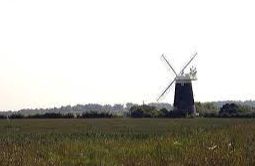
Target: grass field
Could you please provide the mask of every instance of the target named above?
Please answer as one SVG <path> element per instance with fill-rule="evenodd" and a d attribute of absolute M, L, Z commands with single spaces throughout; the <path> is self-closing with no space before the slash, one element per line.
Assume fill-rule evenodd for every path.
<path fill-rule="evenodd" d="M 67 120 L 63 119 L 49 120 L 27 120 L 13 120 L 9 121 L 5 120 L 0 120 L 0 165 L 86 165 L 255 165 L 255 120 L 251 119 L 73 119 Z"/>

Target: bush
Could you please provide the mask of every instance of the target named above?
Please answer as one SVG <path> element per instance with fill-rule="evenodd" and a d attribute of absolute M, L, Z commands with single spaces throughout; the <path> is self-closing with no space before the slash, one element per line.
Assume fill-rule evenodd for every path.
<path fill-rule="evenodd" d="M 8 118 L 4 115 L 0 115 L 0 119 L 5 119 Z"/>
<path fill-rule="evenodd" d="M 219 110 L 213 103 L 207 102 L 205 103 L 197 102 L 195 103 L 196 111 L 198 114 L 199 112 L 199 116 L 207 117 L 212 116 L 213 116 L 217 115 Z"/>
<path fill-rule="evenodd" d="M 219 114 L 225 116 L 225 115 L 229 115 L 238 114 L 236 113 L 240 112 L 240 108 L 239 105 L 232 103 L 231 104 L 227 104 L 223 105 L 221 109 L 220 110 Z"/>
<path fill-rule="evenodd" d="M 13 114 L 12 114 L 9 116 L 7 117 L 10 119 L 23 119 L 24 117 L 24 115 L 20 114 L 16 113 L 18 114 L 15 113 Z"/>
<path fill-rule="evenodd" d="M 163 109 L 160 109 L 159 113 L 159 117 L 167 117 L 169 113 L 169 111 L 165 108 L 161 108 Z"/>
<path fill-rule="evenodd" d="M 160 111 L 158 111 L 155 107 L 146 105 L 141 105 L 143 106 L 134 106 L 130 108 L 130 116 L 134 118 L 150 118 L 159 117 L 160 115 Z"/>
<path fill-rule="evenodd" d="M 66 114 L 62 115 L 62 117 L 67 119 L 71 119 L 75 118 L 75 115 L 71 113 Z"/>
<path fill-rule="evenodd" d="M 218 113 L 214 112 L 210 112 L 212 113 L 205 113 L 204 112 L 203 117 L 210 118 L 214 118 L 218 117 Z"/>
<path fill-rule="evenodd" d="M 93 111 L 84 113 L 80 116 L 77 117 L 79 118 L 112 118 L 113 116 L 113 115 L 107 112 L 103 112 L 101 113 Z"/>
<path fill-rule="evenodd" d="M 44 113 L 46 114 L 41 114 L 31 115 L 26 118 L 37 119 L 52 119 L 65 118 L 67 119 L 74 118 L 74 115 L 70 113 L 66 114 L 54 113 Z"/>
<path fill-rule="evenodd" d="M 234 103 L 230 103 L 232 104 L 227 104 L 223 105 L 221 109 L 220 108 L 219 117 L 228 118 L 253 118 L 255 117 L 255 113 L 253 109 L 253 108 L 246 106 L 239 105 Z"/>

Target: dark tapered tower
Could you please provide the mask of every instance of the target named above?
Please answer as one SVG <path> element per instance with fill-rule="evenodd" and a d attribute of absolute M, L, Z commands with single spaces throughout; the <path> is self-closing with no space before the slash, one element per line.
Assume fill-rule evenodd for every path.
<path fill-rule="evenodd" d="M 195 115 L 196 113 L 196 111 L 194 101 L 192 85 L 192 81 L 196 80 L 196 73 L 197 73 L 196 69 L 192 67 L 190 70 L 191 71 L 187 74 L 184 74 L 184 71 L 193 60 L 196 57 L 197 53 L 195 53 L 188 63 L 187 63 L 181 71 L 180 74 L 177 74 L 166 58 L 165 58 L 163 54 L 162 56 L 167 63 L 175 74 L 176 76 L 175 78 L 161 95 L 158 100 L 166 93 L 171 86 L 175 83 L 175 87 L 174 106 L 174 111 L 177 111 L 187 115 L 188 114 Z"/>
<path fill-rule="evenodd" d="M 195 114 L 195 110 L 194 99 L 193 95 L 192 84 L 190 80 L 176 80 L 175 89 L 174 104 L 174 108 L 176 111 L 180 111 L 184 113 L 193 114 Z"/>

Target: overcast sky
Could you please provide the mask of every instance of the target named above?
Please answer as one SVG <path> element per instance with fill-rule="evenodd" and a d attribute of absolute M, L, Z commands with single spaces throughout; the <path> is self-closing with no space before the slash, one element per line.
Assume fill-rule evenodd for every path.
<path fill-rule="evenodd" d="M 31 107 L 48 107 L 92 103 L 107 104 L 133 102 L 137 103 L 148 102 L 154 102 L 168 84 L 174 79 L 174 75 L 161 58 L 161 54 L 164 52 L 177 71 L 188 61 L 194 51 L 198 51 L 198 56 L 192 65 L 197 66 L 198 74 L 198 80 L 193 84 L 195 101 L 234 100 L 244 100 L 255 99 L 255 17 L 255 2 L 251 0 L 215 0 L 211 1 L 201 0 L 130 0 L 126 1 L 118 0 L 45 0 L 41 1 L 31 0 L 0 0 L 0 110 L 17 109 Z M 160 102 L 173 102 L 173 94 L 174 86 Z"/>

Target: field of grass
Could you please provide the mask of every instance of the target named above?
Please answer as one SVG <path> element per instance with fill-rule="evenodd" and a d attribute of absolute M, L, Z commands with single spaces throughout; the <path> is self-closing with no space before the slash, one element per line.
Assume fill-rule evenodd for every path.
<path fill-rule="evenodd" d="M 161 165 L 255 165 L 255 120 L 251 119 L 76 119 L 28 120 L 25 119 L 21 120 L 0 120 L 0 165 L 68 165 Z"/>

